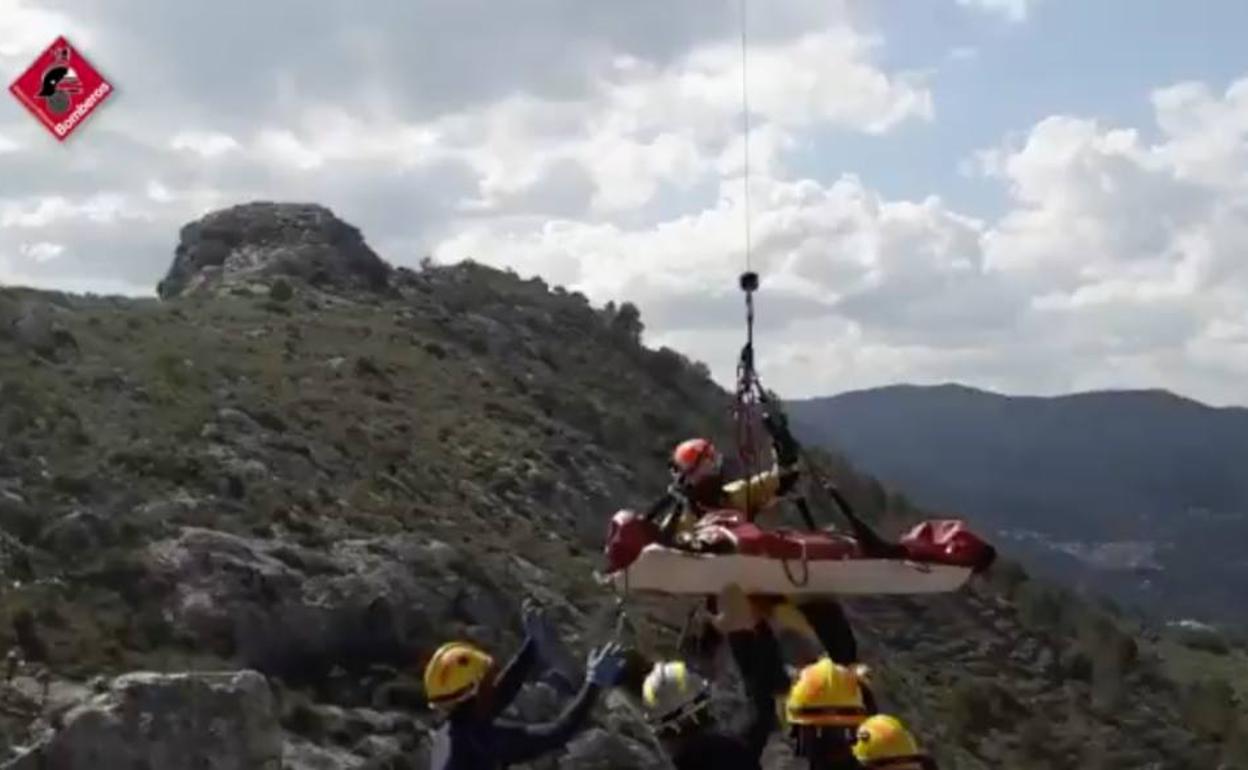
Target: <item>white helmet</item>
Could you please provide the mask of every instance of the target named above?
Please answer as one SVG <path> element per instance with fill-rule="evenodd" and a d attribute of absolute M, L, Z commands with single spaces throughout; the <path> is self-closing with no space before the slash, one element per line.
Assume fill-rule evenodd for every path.
<path fill-rule="evenodd" d="M 678 731 L 681 724 L 704 711 L 709 705 L 709 684 L 703 677 L 692 671 L 680 660 L 656 663 L 643 682 L 642 693 L 648 721 L 659 732 L 667 730 Z"/>

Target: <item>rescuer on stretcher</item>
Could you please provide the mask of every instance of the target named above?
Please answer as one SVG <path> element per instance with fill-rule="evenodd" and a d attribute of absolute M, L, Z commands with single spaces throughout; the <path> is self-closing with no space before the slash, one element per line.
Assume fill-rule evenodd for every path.
<path fill-rule="evenodd" d="M 698 521 L 705 515 L 715 511 L 736 510 L 752 518 L 756 512 L 774 507 L 794 490 L 800 476 L 798 443 L 791 433 L 774 397 L 764 395 L 762 420 L 771 438 L 774 457 L 773 467 L 747 478 L 726 480 L 723 458 L 711 441 L 705 438 L 690 438 L 676 446 L 670 459 L 671 482 L 664 496 L 654 503 L 644 515 L 647 520 L 658 523 L 661 541 L 677 547 L 689 544 Z M 829 598 L 806 599 L 796 607 L 787 597 L 767 596 L 750 596 L 751 601 L 778 627 L 796 632 L 828 652 L 835 662 L 845 664 L 858 663 L 857 644 L 840 604 Z M 712 640 L 712 647 L 718 643 L 718 635 L 709 624 L 700 638 Z"/>

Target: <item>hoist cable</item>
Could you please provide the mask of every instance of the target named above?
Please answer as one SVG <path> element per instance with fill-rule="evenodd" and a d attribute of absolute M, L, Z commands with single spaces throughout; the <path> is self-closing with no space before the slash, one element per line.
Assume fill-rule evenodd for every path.
<path fill-rule="evenodd" d="M 748 92 L 748 58 L 747 29 L 748 25 L 747 0 L 740 1 L 741 50 L 741 78 L 743 141 L 743 189 L 745 252 L 745 264 L 747 274 L 752 268 L 752 252 L 750 172 L 750 154 L 749 150 L 750 126 L 750 114 Z"/>

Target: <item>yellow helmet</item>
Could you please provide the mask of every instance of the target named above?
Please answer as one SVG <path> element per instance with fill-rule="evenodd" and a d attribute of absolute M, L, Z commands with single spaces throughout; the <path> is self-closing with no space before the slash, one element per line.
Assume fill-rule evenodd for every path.
<path fill-rule="evenodd" d="M 852 748 L 854 756 L 867 768 L 886 763 L 893 767 L 898 761 L 911 758 L 918 759 L 921 754 L 919 746 L 911 734 L 897 718 L 883 714 L 876 714 L 864 721 L 858 728 L 856 741 Z"/>
<path fill-rule="evenodd" d="M 441 646 L 430 659 L 424 671 L 424 685 L 427 699 L 432 706 L 447 707 L 460 702 L 473 695 L 494 665 L 493 657 L 467 642 L 450 642 Z"/>
<path fill-rule="evenodd" d="M 709 685 L 704 678 L 687 668 L 686 664 L 680 661 L 657 662 L 643 681 L 642 698 L 651 725 L 657 729 L 678 727 L 680 723 L 702 711 L 709 705 Z"/>
<path fill-rule="evenodd" d="M 840 665 L 825 657 L 803 668 L 789 692 L 785 707 L 785 718 L 789 724 L 816 726 L 856 726 L 866 718 L 866 708 L 858 677 L 853 669 Z"/>

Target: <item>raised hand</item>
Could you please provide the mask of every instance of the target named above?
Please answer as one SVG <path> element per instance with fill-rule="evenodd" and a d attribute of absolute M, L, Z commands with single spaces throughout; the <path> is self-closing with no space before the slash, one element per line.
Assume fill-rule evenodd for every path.
<path fill-rule="evenodd" d="M 588 656 L 586 671 L 588 680 L 600 687 L 611 687 L 617 684 L 624 669 L 626 661 L 621 644 L 617 642 L 609 642 L 591 651 Z"/>
<path fill-rule="evenodd" d="M 522 622 L 525 633 L 539 643 L 547 641 L 553 638 L 555 634 L 554 628 L 544 609 L 531 598 L 526 598 L 522 605 Z"/>
<path fill-rule="evenodd" d="M 723 633 L 727 634 L 736 631 L 752 630 L 758 621 L 753 605 L 748 598 L 737 584 L 731 584 L 723 589 L 718 596 L 717 607 L 719 611 L 713 618 L 714 625 Z"/>

